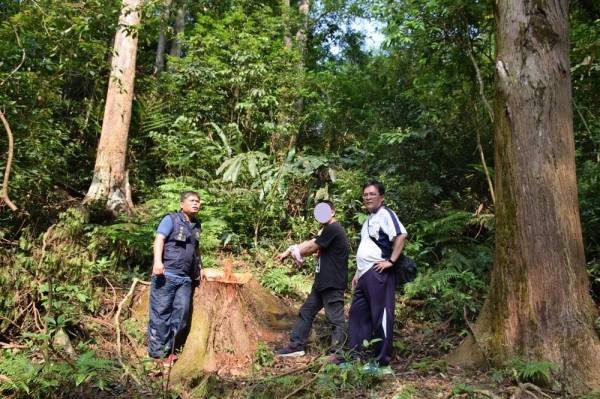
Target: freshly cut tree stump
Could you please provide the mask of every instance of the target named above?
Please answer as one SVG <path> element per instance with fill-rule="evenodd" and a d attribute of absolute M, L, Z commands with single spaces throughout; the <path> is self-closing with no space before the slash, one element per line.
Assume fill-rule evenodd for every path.
<path fill-rule="evenodd" d="M 221 375 L 240 375 L 248 372 L 253 360 L 253 355 L 259 342 L 267 342 L 287 340 L 287 335 L 293 324 L 296 312 L 258 283 L 250 273 L 233 273 L 233 262 L 227 259 L 224 263 L 224 270 L 210 269 L 203 269 L 201 285 L 196 288 L 193 297 L 190 326 L 183 350 L 171 371 L 170 379 L 174 383 L 196 377 L 201 373 L 214 372 Z"/>

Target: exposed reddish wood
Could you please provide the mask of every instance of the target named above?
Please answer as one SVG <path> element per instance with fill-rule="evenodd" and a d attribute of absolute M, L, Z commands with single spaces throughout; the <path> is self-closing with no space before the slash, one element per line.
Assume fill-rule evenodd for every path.
<path fill-rule="evenodd" d="M 233 375 L 246 374 L 251 368 L 257 344 L 261 342 L 281 342 L 287 339 L 287 335 L 295 319 L 296 312 L 253 279 L 250 273 L 233 273 L 233 261 L 225 260 L 223 270 L 207 268 L 202 270 L 202 281 L 194 293 L 192 303 L 192 311 L 189 332 L 185 340 L 185 344 L 177 362 L 171 372 L 170 379 L 175 383 L 195 378 L 203 372 L 215 372 L 221 375 Z M 139 298 L 139 303 L 134 309 L 133 316 L 139 320 L 147 320 L 148 309 L 147 305 L 148 297 L 147 293 Z"/>

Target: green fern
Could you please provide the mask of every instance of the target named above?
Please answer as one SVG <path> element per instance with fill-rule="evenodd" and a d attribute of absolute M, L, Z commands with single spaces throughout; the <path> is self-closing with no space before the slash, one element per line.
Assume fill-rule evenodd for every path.
<path fill-rule="evenodd" d="M 310 280 L 305 276 L 297 274 L 290 274 L 290 268 L 283 266 L 275 266 L 275 267 L 266 271 L 260 278 L 260 282 L 263 286 L 280 295 L 288 295 L 298 297 L 304 297 L 310 290 L 312 286 L 312 280 Z"/>
<path fill-rule="evenodd" d="M 138 97 L 134 104 L 134 111 L 139 120 L 139 128 L 142 133 L 146 132 L 162 130 L 165 129 L 173 123 L 173 118 L 171 113 L 167 109 L 170 104 L 152 96 L 145 96 L 143 97 Z"/>
<path fill-rule="evenodd" d="M 78 386 L 84 382 L 89 383 L 93 382 L 95 384 L 102 390 L 106 386 L 106 382 L 113 379 L 117 376 L 118 365 L 115 361 L 108 359 L 98 358 L 93 351 L 88 351 L 79 356 L 75 364 L 76 368 L 75 381 L 75 385 Z"/>
<path fill-rule="evenodd" d="M 556 363 L 547 361 L 535 362 L 528 362 L 520 357 L 515 357 L 506 362 L 506 366 L 511 369 L 515 375 L 518 382 L 550 381 L 552 380 L 552 372 L 560 370 L 560 366 Z"/>
<path fill-rule="evenodd" d="M 551 362 L 533 362 L 527 364 L 525 368 L 518 373 L 519 378 L 525 381 L 530 381 L 538 379 L 541 376 L 548 380 L 550 379 L 552 371 L 556 371 L 560 369 L 560 367 L 558 364 Z"/>
<path fill-rule="evenodd" d="M 29 387 L 35 379 L 42 367 L 42 365 L 33 364 L 30 360 L 21 356 L 14 356 L 8 351 L 3 351 L 3 354 L 0 358 L 0 374 L 4 376 L 0 384 L 0 393 L 14 392 L 18 395 L 23 393 L 30 394 L 31 392 Z"/>
<path fill-rule="evenodd" d="M 418 222 L 414 224 L 415 229 L 419 232 L 420 235 L 427 237 L 427 241 L 433 244 L 439 244 L 453 240 L 465 230 L 465 226 L 475 223 L 473 213 L 464 211 L 452 211 L 447 213 L 447 215 L 438 219 L 427 221 Z"/>
<path fill-rule="evenodd" d="M 473 312 L 479 308 L 480 304 L 479 299 L 486 289 L 487 285 L 477 274 L 470 270 L 460 270 L 450 265 L 449 267 L 437 270 L 427 269 L 421 272 L 413 282 L 404 286 L 404 292 L 407 297 L 418 297 L 427 299 L 427 305 L 423 311 L 433 316 L 446 317 L 450 314 L 457 319 L 462 319 L 463 306 L 467 306 L 467 308 Z"/>

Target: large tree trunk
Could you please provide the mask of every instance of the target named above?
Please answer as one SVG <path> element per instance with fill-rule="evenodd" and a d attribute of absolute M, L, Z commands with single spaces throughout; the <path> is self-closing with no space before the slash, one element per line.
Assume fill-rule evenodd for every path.
<path fill-rule="evenodd" d="M 177 346 L 186 343 L 170 375 L 171 382 L 178 383 L 191 380 L 201 374 L 214 372 L 220 375 L 236 375 L 247 374 L 251 369 L 254 362 L 253 356 L 259 343 L 264 342 L 284 342 L 289 339 L 288 333 L 295 320 L 296 312 L 258 283 L 250 273 L 233 273 L 233 262 L 227 258 L 224 262 L 224 270 L 210 269 L 203 269 L 201 286 L 194 291 L 189 332 L 178 340 Z M 145 320 L 148 316 L 148 291 L 140 298 L 132 313 L 137 320 Z"/>
<path fill-rule="evenodd" d="M 94 175 L 89 190 L 84 199 L 84 203 L 107 200 L 106 207 L 115 213 L 128 212 L 132 209 L 126 165 L 128 134 L 131 119 L 138 38 L 137 29 L 141 19 L 141 5 L 143 0 L 125 0 L 123 6 L 119 20 L 119 28 L 115 36 L 114 51 L 111 63 L 111 74 L 109 80 L 101 134 L 98 146 Z"/>
<path fill-rule="evenodd" d="M 173 382 L 180 382 L 194 378 L 201 372 L 214 372 L 221 375 L 244 375 L 251 371 L 257 346 L 260 342 L 285 342 L 289 338 L 287 334 L 294 323 L 294 311 L 263 287 L 248 274 L 234 274 L 233 278 L 226 278 L 220 270 L 209 269 L 194 296 L 191 323 L 185 346 L 172 372 L 171 377 Z"/>
<path fill-rule="evenodd" d="M 589 290 L 577 201 L 568 38 L 568 0 L 524 1 L 500 0 L 494 3 L 497 28 L 495 157 L 497 198 L 496 209 L 496 250 L 490 290 L 474 329 L 477 341 L 468 338 L 449 358 L 450 362 L 459 365 L 484 365 L 485 354 L 492 365 L 499 366 L 508 359 L 519 356 L 529 361 L 552 361 L 563 368 L 563 376 L 573 390 L 600 389 L 600 345 L 593 327 L 595 313 Z"/>

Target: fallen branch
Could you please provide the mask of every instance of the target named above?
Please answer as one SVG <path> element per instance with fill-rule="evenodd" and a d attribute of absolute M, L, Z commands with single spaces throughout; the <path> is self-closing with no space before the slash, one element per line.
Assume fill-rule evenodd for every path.
<path fill-rule="evenodd" d="M 478 394 L 494 399 L 502 399 L 502 397 L 498 395 L 495 394 L 489 390 L 484 390 L 474 389 L 470 392 L 477 394 Z"/>
<path fill-rule="evenodd" d="M 122 309 L 126 302 L 130 299 L 134 292 L 135 288 L 138 283 L 143 284 L 149 285 L 149 283 L 142 281 L 137 278 L 133 278 L 132 284 L 128 293 L 119 304 L 116 311 L 114 318 L 114 325 L 116 330 L 117 348 L 117 356 L 119 363 L 125 371 L 136 383 L 140 384 L 140 382 L 130 371 L 128 366 L 124 364 L 122 357 L 121 332 L 119 319 Z"/>
<path fill-rule="evenodd" d="M 110 287 L 113 293 L 113 306 L 109 313 L 110 314 L 114 312 L 116 305 L 116 295 L 117 297 L 116 291 L 114 287 L 106 277 L 102 275 L 101 277 L 103 277 L 106 282 Z"/>
<path fill-rule="evenodd" d="M 108 321 L 98 318 L 90 316 L 84 316 L 84 318 L 92 322 L 94 322 L 102 325 L 109 328 L 114 329 L 115 329 L 115 325 L 112 323 Z M 133 349 L 136 350 L 138 346 L 136 340 L 126 331 L 122 331 L 121 333 L 128 339 Z"/>
<path fill-rule="evenodd" d="M 14 212 L 18 209 L 9 198 L 8 193 L 8 185 L 10 169 L 11 168 L 14 150 L 14 142 L 12 132 L 8 123 L 2 111 L 0 109 L 0 118 L 7 132 L 9 145 L 7 163 L 4 175 L 3 187 L 0 195 L 0 199 L 6 203 L 13 212 Z M 21 43 L 17 30 L 13 27 L 18 45 L 21 49 L 22 57 L 20 62 L 0 84 L 1 87 L 9 78 L 19 70 L 25 61 L 26 53 Z"/>
<path fill-rule="evenodd" d="M 321 371 L 329 364 L 326 360 L 315 374 L 315 376 L 308 381 L 304 384 L 303 384 L 293 391 L 281 399 L 288 399 L 294 396 L 299 392 L 303 390 L 311 384 L 318 378 Z M 312 363 L 307 366 L 311 366 L 314 362 Z"/>
<path fill-rule="evenodd" d="M 27 345 L 23 345 L 12 343 L 10 343 L 0 342 L 0 348 L 5 349 L 25 349 L 29 347 Z"/>
<path fill-rule="evenodd" d="M 405 372 L 409 369 L 408 368 L 413 361 L 417 353 L 415 350 L 412 350 L 411 354 L 403 366 L 401 367 L 400 372 Z"/>
<path fill-rule="evenodd" d="M 8 123 L 2 111 L 0 109 L 0 118 L 6 130 L 8 138 L 8 153 L 7 162 L 5 170 L 2 190 L 0 194 L 0 199 L 4 201 L 9 207 L 13 212 L 17 211 L 17 207 L 10 199 L 8 195 L 8 186 L 10 170 L 12 163 L 14 148 L 14 144 L 12 132 Z"/>

